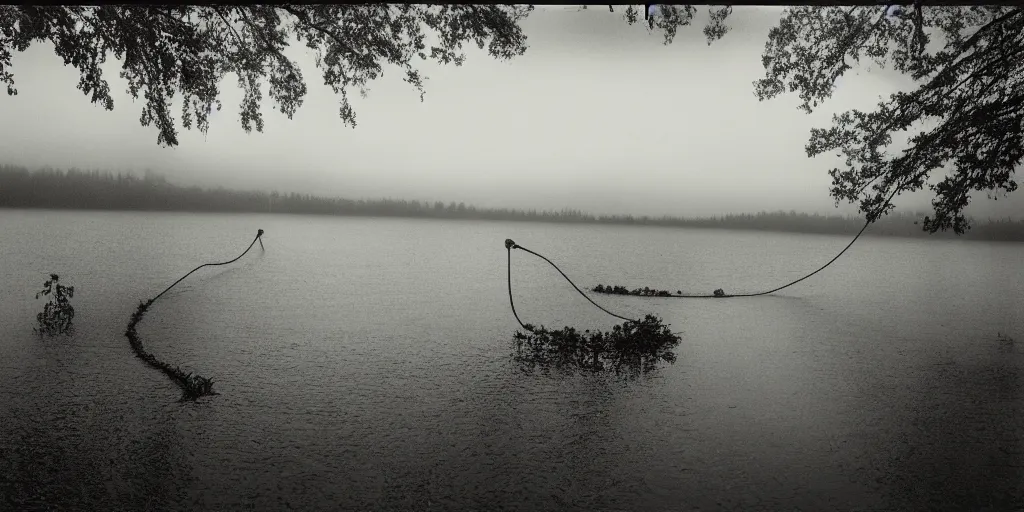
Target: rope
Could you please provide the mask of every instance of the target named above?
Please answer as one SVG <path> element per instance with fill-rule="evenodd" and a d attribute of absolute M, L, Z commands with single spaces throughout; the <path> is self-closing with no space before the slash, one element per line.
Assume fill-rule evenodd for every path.
<path fill-rule="evenodd" d="M 182 400 L 195 399 L 201 396 L 216 394 L 212 389 L 214 380 L 190 373 L 185 373 L 178 367 L 173 367 L 169 364 L 159 360 L 153 355 L 146 351 L 138 334 L 136 327 L 155 300 L 164 294 L 192 273 L 206 266 L 213 266 L 226 265 L 236 261 L 249 252 L 258 240 L 262 250 L 263 246 L 261 238 L 263 230 L 259 229 L 256 237 L 247 249 L 239 256 L 229 261 L 220 263 L 207 263 L 197 267 L 175 282 L 154 298 L 140 303 L 136 311 L 132 316 L 125 333 L 136 356 L 152 367 L 161 371 L 178 384 L 183 390 Z"/>
<path fill-rule="evenodd" d="M 511 283 L 511 248 L 516 244 L 510 239 L 506 239 L 505 246 L 506 244 L 508 259 L 508 290 L 511 308 L 514 316 L 521 327 L 528 331 L 533 331 L 533 329 L 524 324 L 518 316 L 514 304 Z"/>
<path fill-rule="evenodd" d="M 508 285 L 510 302 L 515 318 L 524 329 L 532 332 L 533 329 L 524 324 L 519 318 L 515 311 L 511 285 L 511 249 L 517 248 L 539 257 L 550 264 L 554 268 L 585 298 L 592 304 L 606 313 L 617 318 L 628 321 L 635 321 L 634 319 L 628 318 L 611 312 L 606 309 L 595 302 L 576 285 L 557 265 L 547 258 L 540 254 L 530 250 L 517 244 L 512 239 L 506 239 L 505 244 L 508 255 Z"/>
<path fill-rule="evenodd" d="M 832 264 L 847 251 L 876 219 L 877 215 L 881 213 L 891 202 L 896 195 L 907 183 L 896 187 L 883 204 L 876 210 L 867 216 L 867 220 L 864 225 L 848 244 L 834 257 L 816 270 L 798 279 L 773 289 L 755 293 L 733 294 L 672 294 L 662 297 L 679 298 L 720 298 L 751 297 L 767 295 L 789 287 L 801 282 L 823 270 Z M 580 294 L 595 306 L 614 317 L 629 321 L 633 320 L 616 314 L 609 311 L 595 302 L 573 283 L 571 279 L 546 257 L 519 245 L 510 239 L 506 239 L 505 244 L 508 254 L 508 277 L 509 297 L 512 304 L 513 313 L 520 325 L 525 329 L 532 331 L 533 330 L 521 321 L 515 311 L 511 288 L 511 249 L 517 248 L 539 257 L 551 264 Z"/>
<path fill-rule="evenodd" d="M 896 195 L 907 183 L 896 187 L 883 204 L 871 214 L 867 215 L 867 219 L 864 225 L 853 238 L 839 253 L 826 263 L 812 272 L 791 282 L 770 290 L 755 293 L 735 294 L 720 294 L 722 295 L 708 294 L 691 295 L 685 294 L 672 294 L 668 297 L 677 298 L 719 298 L 752 297 L 767 295 L 776 292 L 794 285 L 803 281 L 823 270 L 840 258 L 859 238 L 876 219 L 878 215 L 888 206 Z"/>
<path fill-rule="evenodd" d="M 814 271 L 802 277 L 784 285 L 770 290 L 754 293 L 713 295 L 715 294 L 672 294 L 667 297 L 675 298 L 723 298 L 746 297 L 752 297 L 766 295 L 776 292 L 794 285 L 810 277 L 823 270 L 834 262 L 848 250 L 864 232 L 872 222 L 869 219 L 851 241 L 835 256 L 825 264 Z"/>
<path fill-rule="evenodd" d="M 232 263 L 243 257 L 253 246 L 258 241 L 260 242 L 261 248 L 265 250 L 262 243 L 261 237 L 263 234 L 263 230 L 259 229 L 255 239 L 245 251 L 237 257 L 229 261 L 217 263 L 207 263 L 200 265 L 180 278 L 155 297 L 151 300 L 154 301 L 190 275 L 201 268 L 208 266 L 220 266 Z"/>

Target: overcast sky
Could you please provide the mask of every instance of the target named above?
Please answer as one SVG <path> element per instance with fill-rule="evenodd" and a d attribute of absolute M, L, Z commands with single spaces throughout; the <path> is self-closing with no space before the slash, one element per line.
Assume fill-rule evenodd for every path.
<path fill-rule="evenodd" d="M 804 148 L 811 128 L 829 126 L 832 112 L 872 107 L 880 97 L 910 84 L 892 71 L 859 69 L 842 79 L 834 98 L 811 116 L 797 110 L 795 94 L 758 103 L 751 82 L 763 75 L 760 57 L 770 28 L 779 20 L 781 8 L 737 7 L 730 21 L 732 32 L 709 48 L 701 31 L 708 9 L 702 6 L 693 26 L 684 28 L 671 46 L 641 23 L 630 27 L 619 13 L 595 6 L 583 11 L 575 7 L 538 7 L 523 24 L 530 45 L 524 57 L 498 62 L 470 45 L 463 67 L 422 64 L 420 68 L 427 77 L 425 102 L 395 68 L 386 68 L 384 77 L 371 84 L 367 99 L 352 94 L 359 127 L 345 127 L 337 116 L 337 97 L 321 82 L 310 51 L 295 46 L 287 53 L 304 68 L 310 91 L 297 115 L 290 121 L 267 103 L 265 132 L 246 134 L 238 123 L 240 93 L 230 76 L 223 89 L 224 110 L 213 114 L 209 134 L 182 131 L 176 149 L 156 146 L 156 128 L 139 126 L 140 103 L 133 104 L 113 58 L 104 70 L 116 99 L 114 112 L 104 111 L 75 88 L 79 72 L 63 65 L 49 44 L 37 44 L 14 57 L 13 68 L 20 95 L 0 98 L 0 160 L 20 165 L 156 171 L 179 183 L 305 192 L 350 197 L 385 197 L 466 202 L 482 206 L 555 209 L 577 208 L 597 213 L 701 215 L 781 209 L 828 213 L 836 211 L 828 194 L 833 156 L 807 159 Z M 1011 214 L 1011 201 L 988 202 L 983 213 Z M 919 198 L 903 205 L 925 207 L 928 199 Z"/>

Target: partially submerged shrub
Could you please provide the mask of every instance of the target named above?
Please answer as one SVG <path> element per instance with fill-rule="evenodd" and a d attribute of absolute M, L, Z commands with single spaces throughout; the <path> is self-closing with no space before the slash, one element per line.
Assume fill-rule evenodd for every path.
<path fill-rule="evenodd" d="M 183 376 L 180 382 L 183 392 L 183 400 L 194 400 L 202 396 L 217 394 L 212 389 L 214 380 L 190 373 Z M 182 370 L 175 368 L 176 372 L 180 374 Z"/>
<path fill-rule="evenodd" d="M 57 274 L 50 274 L 50 279 L 43 284 L 44 288 L 36 294 L 36 300 L 43 296 L 50 296 L 49 300 L 44 306 L 44 310 L 37 314 L 38 327 L 32 330 L 41 336 L 45 334 L 49 336 L 60 334 L 69 335 L 73 333 L 73 326 L 72 321 L 76 312 L 69 302 L 74 293 L 74 287 L 61 285 Z"/>
<path fill-rule="evenodd" d="M 680 337 L 672 332 L 659 318 L 653 315 L 647 315 L 642 319 L 613 326 L 612 331 L 604 332 L 578 331 L 571 327 L 555 330 L 526 325 L 529 332 L 515 331 L 516 348 L 514 356 L 517 361 L 532 365 L 576 368 L 590 371 L 613 370 L 617 373 L 624 370 L 645 372 L 654 369 L 659 362 L 675 363 L 676 357 L 673 350 L 680 342 Z"/>

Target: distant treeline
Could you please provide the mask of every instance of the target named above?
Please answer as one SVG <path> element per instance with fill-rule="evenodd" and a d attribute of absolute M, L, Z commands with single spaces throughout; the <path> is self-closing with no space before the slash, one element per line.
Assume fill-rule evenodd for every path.
<path fill-rule="evenodd" d="M 27 208 L 275 213 L 463 219 L 576 223 L 626 224 L 699 228 L 736 229 L 827 234 L 851 234 L 860 229 L 864 222 L 861 217 L 832 215 L 826 216 L 791 212 L 765 212 L 754 214 L 734 214 L 704 218 L 657 217 L 624 215 L 596 216 L 575 210 L 549 211 L 479 208 L 463 203 L 425 202 L 387 199 L 365 200 L 320 197 L 306 194 L 230 190 L 176 186 L 161 176 L 147 172 L 143 177 L 126 174 L 95 171 L 42 169 L 34 171 L 19 167 L 0 165 L 0 208 Z M 921 213 L 896 212 L 882 218 L 868 230 L 868 234 L 915 237 L 957 238 L 953 232 L 925 233 L 917 222 L 924 217 Z M 1024 241 L 1024 221 L 1005 219 L 974 219 L 971 230 L 960 238 L 981 240 Z"/>

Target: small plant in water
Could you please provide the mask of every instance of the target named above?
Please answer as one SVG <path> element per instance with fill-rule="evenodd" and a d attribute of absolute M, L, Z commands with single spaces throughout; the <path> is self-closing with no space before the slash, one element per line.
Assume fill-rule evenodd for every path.
<path fill-rule="evenodd" d="M 1015 340 L 1011 337 L 998 331 L 997 336 L 997 341 L 1001 342 L 1002 345 L 1006 347 L 1011 347 L 1015 344 Z"/>
<path fill-rule="evenodd" d="M 37 314 L 38 327 L 32 330 L 40 336 L 44 335 L 53 336 L 59 334 L 69 335 L 73 333 L 73 326 L 72 322 L 75 312 L 69 301 L 74 296 L 74 287 L 59 284 L 59 275 L 50 273 L 50 279 L 43 284 L 44 288 L 36 294 L 36 300 L 43 296 L 49 296 L 49 300 L 44 306 L 43 311 Z"/>
<path fill-rule="evenodd" d="M 578 331 L 571 327 L 555 330 L 525 325 L 530 332 L 516 331 L 514 360 L 533 366 L 571 367 L 587 371 L 613 370 L 617 373 L 627 370 L 634 372 L 646 372 L 655 368 L 659 362 L 675 363 L 676 357 L 673 350 L 680 342 L 680 337 L 673 333 L 657 316 L 647 315 L 642 319 L 615 325 L 610 332 Z"/>
<path fill-rule="evenodd" d="M 213 390 L 213 386 L 214 380 L 190 373 L 181 378 L 180 384 L 183 390 L 182 400 L 195 400 L 203 396 L 212 395 L 216 394 Z M 175 372 L 183 373 L 178 367 Z"/>

